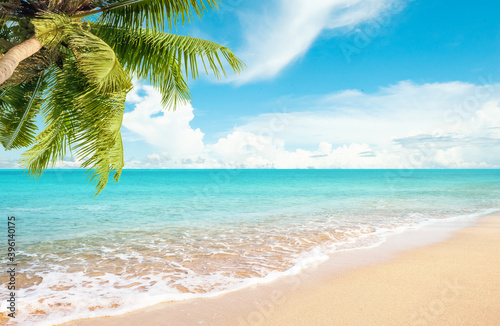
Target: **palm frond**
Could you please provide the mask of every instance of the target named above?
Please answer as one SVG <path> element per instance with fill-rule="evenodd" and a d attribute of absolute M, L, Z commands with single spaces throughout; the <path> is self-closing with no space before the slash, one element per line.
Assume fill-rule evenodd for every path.
<path fill-rule="evenodd" d="M 112 48 L 105 42 L 87 30 L 85 23 L 73 21 L 65 15 L 47 14 L 33 20 L 37 39 L 46 47 L 50 49 L 65 43 L 68 48 L 72 50 L 77 60 L 77 68 L 87 77 L 90 84 L 100 93 L 112 93 L 125 91 L 130 89 L 132 85 L 129 76 L 125 73 Z"/>
<path fill-rule="evenodd" d="M 75 55 L 78 69 L 87 77 L 89 81 L 96 89 L 97 93 L 108 93 L 125 92 L 131 89 L 132 85 L 130 77 L 126 73 L 121 65 L 112 48 L 105 42 L 90 32 L 80 28 L 74 28 L 68 37 L 69 48 L 72 49 Z"/>
<path fill-rule="evenodd" d="M 71 109 L 75 99 L 75 93 L 73 89 L 62 71 L 55 68 L 51 71 L 48 81 L 50 90 L 41 108 L 41 113 L 44 115 L 45 129 L 36 136 L 32 147 L 22 154 L 21 162 L 26 168 L 29 175 L 40 176 L 49 167 L 53 167 L 57 161 L 62 160 L 69 147 L 73 132 L 73 118 Z"/>
<path fill-rule="evenodd" d="M 76 151 L 76 156 L 82 160 L 82 167 L 89 168 L 90 181 L 95 183 L 97 194 L 106 186 L 110 173 L 115 173 L 114 178 L 117 182 L 121 173 L 124 164 L 123 153 L 123 148 L 120 131 L 125 107 L 125 101 L 126 93 L 119 93 L 111 95 L 102 95 L 91 91 L 81 94 L 78 98 L 78 102 L 81 109 L 77 111 L 75 118 L 75 128 L 76 132 L 73 147 Z"/>
<path fill-rule="evenodd" d="M 108 181 L 109 174 L 113 173 L 117 182 L 124 164 L 123 155 L 123 149 L 120 132 L 124 109 L 126 92 L 118 92 L 113 94 L 97 92 L 96 88 L 88 87 L 86 76 L 77 69 L 76 59 L 70 57 L 64 64 L 64 69 L 58 70 L 55 74 L 54 85 L 42 110 L 45 115 L 46 129 L 39 134 L 35 140 L 35 145 L 23 154 L 23 163 L 27 168 L 29 174 L 38 176 L 48 167 L 63 159 L 68 149 L 72 150 L 77 158 L 82 162 L 81 167 L 89 168 L 90 180 L 96 184 L 96 194 L 103 190 Z"/>
<path fill-rule="evenodd" d="M 29 82 L 9 87 L 5 89 L 0 99 L 0 141 L 6 150 L 14 148 L 20 148 L 30 146 L 35 138 L 37 127 L 35 119 L 40 109 L 43 96 L 43 90 L 47 85 L 42 75 L 37 80 L 33 80 Z"/>
<path fill-rule="evenodd" d="M 18 14 L 22 13 L 22 4 L 20 0 L 12 0 L 10 1 L 4 1 L 0 2 L 0 19 L 5 19 L 10 16 L 14 16 Z"/>
<path fill-rule="evenodd" d="M 147 27 L 162 31 L 167 25 L 170 30 L 179 22 L 183 23 L 191 21 L 194 15 L 201 17 L 202 14 L 209 8 L 215 9 L 218 5 L 219 0 L 127 0 L 123 1 L 102 1 L 98 10 L 91 11 L 82 15 L 76 15 L 73 17 L 84 17 L 93 14 L 102 13 L 101 19 L 110 25 L 124 27 L 134 29 L 136 28 Z"/>
<path fill-rule="evenodd" d="M 7 22 L 0 16 L 0 39 L 5 41 L 8 40 L 11 33 L 11 29 L 7 26 Z"/>
<path fill-rule="evenodd" d="M 51 13 L 46 13 L 48 14 L 41 15 L 31 20 L 35 30 L 35 34 L 37 38 L 42 44 L 45 48 L 54 48 L 59 46 L 63 42 L 67 39 L 68 35 L 74 28 L 78 26 L 78 23 L 70 19 L 68 16 Z"/>
<path fill-rule="evenodd" d="M 195 78 L 199 77 L 198 63 L 201 62 L 206 73 L 209 73 L 207 65 L 218 79 L 222 74 L 226 75 L 221 59 L 224 58 L 235 72 L 240 72 L 244 65 L 228 48 L 212 42 L 187 36 L 183 36 L 143 29 L 132 30 L 99 24 L 92 24 L 92 31 L 110 45 L 115 52 L 120 62 L 124 64 L 127 70 L 141 78 L 146 79 L 163 94 L 163 104 L 169 106 L 178 102 L 190 99 L 188 86 L 183 76 Z"/>
<path fill-rule="evenodd" d="M 40 96 L 40 92 L 42 84 L 43 78 L 43 73 L 39 78 L 27 104 L 21 119 L 17 124 L 16 128 L 5 145 L 5 150 L 10 150 L 13 145 L 19 145 L 18 137 L 20 134 L 20 130 L 25 129 L 22 134 L 27 134 L 27 130 L 30 127 L 26 128 L 29 115 L 34 116 L 32 108 L 36 99 L 39 103 L 41 99 Z"/>

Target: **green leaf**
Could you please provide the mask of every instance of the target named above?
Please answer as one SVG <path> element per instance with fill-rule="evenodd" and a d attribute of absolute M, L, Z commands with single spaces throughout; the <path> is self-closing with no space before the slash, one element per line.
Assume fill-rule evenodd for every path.
<path fill-rule="evenodd" d="M 77 68 L 87 77 L 89 81 L 96 89 L 97 93 L 107 93 L 126 92 L 130 90 L 132 86 L 131 79 L 123 69 L 112 48 L 105 42 L 90 32 L 79 28 L 73 28 L 68 37 L 69 48 L 72 49 L 76 57 Z"/>
<path fill-rule="evenodd" d="M 32 117 L 37 114 L 33 114 L 36 109 L 32 111 L 34 102 L 40 102 L 40 94 L 39 92 L 41 89 L 43 78 L 42 74 L 39 78 L 27 104 L 22 117 L 17 124 L 16 128 L 10 136 L 10 138 L 4 146 L 6 150 L 10 150 L 13 146 L 17 146 L 21 143 L 18 136 L 23 134 L 28 134 L 29 132 L 28 120 L 30 116 Z M 37 104 L 34 105 L 37 106 Z"/>
<path fill-rule="evenodd" d="M 103 190 L 107 183 L 110 172 L 115 172 L 115 181 L 118 181 L 121 172 L 124 165 L 123 152 L 123 148 L 120 131 L 125 107 L 125 101 L 126 93 L 105 96 L 91 92 L 85 93 L 78 97 L 79 104 L 82 109 L 78 111 L 75 128 L 77 132 L 75 136 L 75 144 L 76 156 L 83 160 L 82 167 L 89 167 L 90 180 L 96 184 L 97 193 Z"/>
<path fill-rule="evenodd" d="M 124 164 L 122 141 L 120 131 L 127 93 L 131 88 L 131 76 L 147 79 L 161 92 L 163 105 L 169 107 L 190 99 L 187 79 L 199 77 L 198 65 L 203 65 L 205 71 L 214 73 L 217 78 L 225 74 L 224 68 L 226 63 L 237 73 L 243 68 L 243 63 L 226 47 L 207 41 L 184 36 L 162 33 L 167 25 L 170 29 L 180 22 L 184 23 L 196 15 L 200 16 L 208 7 L 215 8 L 217 0 L 138 0 L 20 1 L 16 0 L 0 2 L 0 56 L 12 47 L 35 35 L 43 45 L 42 49 L 19 64 L 12 77 L 0 86 L 0 142 L 8 148 L 30 147 L 21 157 L 30 175 L 40 176 L 44 170 L 62 160 L 69 150 L 88 170 L 90 180 L 96 184 L 97 194 L 105 187 L 111 174 L 118 181 Z M 36 115 L 42 115 L 46 127 L 37 135 Z M 80 18 L 102 13 L 85 23 Z M 45 76 L 39 79 L 44 70 Z"/>
<path fill-rule="evenodd" d="M 111 46 L 119 59 L 125 66 L 128 71 L 140 78 L 146 79 L 163 94 L 163 104 L 168 107 L 180 101 L 190 100 L 189 89 L 183 76 L 198 78 L 198 62 L 202 62 L 206 73 L 208 74 L 207 64 L 218 79 L 222 75 L 226 75 L 221 59 L 222 56 L 236 73 L 241 71 L 244 65 L 232 52 L 229 48 L 220 45 L 206 40 L 143 29 L 132 30 L 113 27 L 108 25 L 92 24 L 92 31 Z"/>
<path fill-rule="evenodd" d="M 40 109 L 43 95 L 43 90 L 47 85 L 41 75 L 39 78 L 26 83 L 13 86 L 6 88 L 0 98 L 0 141 L 6 150 L 21 148 L 29 146 L 32 144 L 36 134 L 37 128 L 35 119 Z"/>
<path fill-rule="evenodd" d="M 47 48 L 54 48 L 62 43 L 66 44 L 73 52 L 77 60 L 77 67 L 88 79 L 90 84 L 100 93 L 112 93 L 130 90 L 132 86 L 129 76 L 125 73 L 112 48 L 105 42 L 93 34 L 85 28 L 86 24 L 81 22 L 71 20 L 68 16 L 53 14 L 46 14 L 32 20 L 35 30 L 37 39 Z"/>
<path fill-rule="evenodd" d="M 115 173 L 115 178 L 117 182 L 124 164 L 123 157 L 123 149 L 120 132 L 124 109 L 126 92 L 107 94 L 98 93 L 95 88 L 87 87 L 87 77 L 78 70 L 75 59 L 68 59 L 65 63 L 63 69 L 56 72 L 53 87 L 43 108 L 47 128 L 39 134 L 35 140 L 35 145 L 23 154 L 23 163 L 27 168 L 29 174 L 38 176 L 47 168 L 63 158 L 68 149 L 72 150 L 77 158 L 82 162 L 82 167 L 89 168 L 90 180 L 96 184 L 97 195 L 104 188 L 108 181 L 109 173 Z"/>
<path fill-rule="evenodd" d="M 31 20 L 31 22 L 35 28 L 35 33 L 36 37 L 44 47 L 49 48 L 54 48 L 60 45 L 68 36 L 68 32 L 72 30 L 76 26 L 74 25 L 78 26 L 76 22 L 72 21 L 68 16 L 51 13 L 39 16 Z"/>
<path fill-rule="evenodd" d="M 192 20 L 194 15 L 200 17 L 208 8 L 217 9 L 218 0 L 130 0 L 128 1 L 113 1 L 107 7 L 104 3 L 99 11 L 102 12 L 101 20 L 110 25 L 130 29 L 134 29 L 143 27 L 152 28 L 156 30 L 163 31 L 166 25 L 171 30 L 179 21 L 183 24 Z"/>
<path fill-rule="evenodd" d="M 74 102 L 76 93 L 74 87 L 71 87 L 69 83 L 70 78 L 66 77 L 67 73 L 52 67 L 49 73 L 48 82 L 50 91 L 47 95 L 40 112 L 44 115 L 45 129 L 38 134 L 35 139 L 32 147 L 22 154 L 21 162 L 27 169 L 29 175 L 37 176 L 41 176 L 45 170 L 50 166 L 54 166 L 56 162 L 62 160 L 68 149 L 73 132 L 72 113 L 71 109 Z M 79 81 L 72 79 L 73 83 L 77 83 Z"/>

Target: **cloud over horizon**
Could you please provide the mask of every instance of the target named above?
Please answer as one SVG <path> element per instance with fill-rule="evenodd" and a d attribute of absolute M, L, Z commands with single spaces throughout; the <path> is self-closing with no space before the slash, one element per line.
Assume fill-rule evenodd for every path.
<path fill-rule="evenodd" d="M 331 168 L 500 168 L 500 159 L 496 153 L 500 142 L 500 85 L 484 80 L 477 84 L 457 82 L 418 84 L 408 81 L 381 88 L 372 94 L 356 90 L 346 90 L 320 96 L 310 96 L 289 99 L 288 111 L 261 114 L 240 119 L 240 125 L 222 134 L 215 142 L 209 143 L 203 139 L 205 135 L 201 129 L 192 127 L 191 123 L 195 116 L 193 107 L 189 104 L 178 107 L 176 111 L 162 111 L 160 94 L 150 86 L 137 83 L 127 99 L 128 112 L 124 114 L 123 129 L 126 158 L 128 153 L 127 147 L 133 143 L 145 148 L 145 156 L 126 159 L 125 168 L 276 168 L 280 169 Z M 65 158 L 55 168 L 78 168 L 79 162 L 71 158 Z M 0 168 L 20 168 L 13 159 L 0 159 Z"/>
<path fill-rule="evenodd" d="M 159 149 L 142 160 L 127 161 L 126 168 L 479 168 L 500 166 L 500 160 L 491 152 L 500 142 L 500 85 L 494 84 L 477 85 L 459 82 L 420 84 L 404 81 L 370 94 L 355 90 L 347 90 L 323 96 L 293 99 L 293 111 L 262 114 L 246 118 L 244 124 L 235 128 L 212 144 L 203 142 L 203 131 L 190 127 L 190 122 L 194 117 L 191 105 L 180 108 L 174 112 L 160 112 L 160 97 L 151 87 L 138 85 L 138 89 L 145 91 L 145 96 L 133 96 L 134 110 L 126 114 L 124 126 L 145 141 Z"/>

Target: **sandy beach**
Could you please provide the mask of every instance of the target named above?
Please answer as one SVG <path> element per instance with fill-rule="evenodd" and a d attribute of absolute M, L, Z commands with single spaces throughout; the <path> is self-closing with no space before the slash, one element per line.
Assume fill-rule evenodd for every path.
<path fill-rule="evenodd" d="M 372 249 L 358 250 L 334 254 L 327 262 L 308 268 L 296 275 L 287 276 L 266 284 L 257 285 L 211 298 L 161 304 L 119 316 L 74 321 L 63 325 L 183 325 L 406 325 L 410 326 L 431 325 L 497 325 L 500 318 L 500 231 L 500 214 L 481 218 L 471 226 L 452 231 L 441 225 L 395 236 L 382 245 Z"/>

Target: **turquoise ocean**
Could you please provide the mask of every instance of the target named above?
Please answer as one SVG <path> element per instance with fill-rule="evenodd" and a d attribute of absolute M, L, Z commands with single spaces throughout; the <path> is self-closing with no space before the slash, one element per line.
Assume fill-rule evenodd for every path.
<path fill-rule="evenodd" d="M 37 180 L 27 177 L 22 170 L 0 170 L 1 215 L 0 230 L 7 238 L 7 216 L 15 216 L 17 263 L 16 293 L 19 325 L 51 325 L 74 319 L 117 314 L 162 302 L 214 295 L 297 272 L 310 264 L 324 260 L 333 252 L 377 246 L 391 234 L 420 227 L 433 221 L 460 217 L 473 219 L 500 209 L 500 170 L 125 170 L 119 183 L 110 183 L 102 193 L 94 198 L 94 188 L 87 183 L 84 170 L 55 170 L 47 172 Z M 1 275 L 0 312 L 5 312 L 7 307 L 6 272 Z M 7 264 L 7 243 L 5 239 L 0 260 L 3 269 Z"/>

